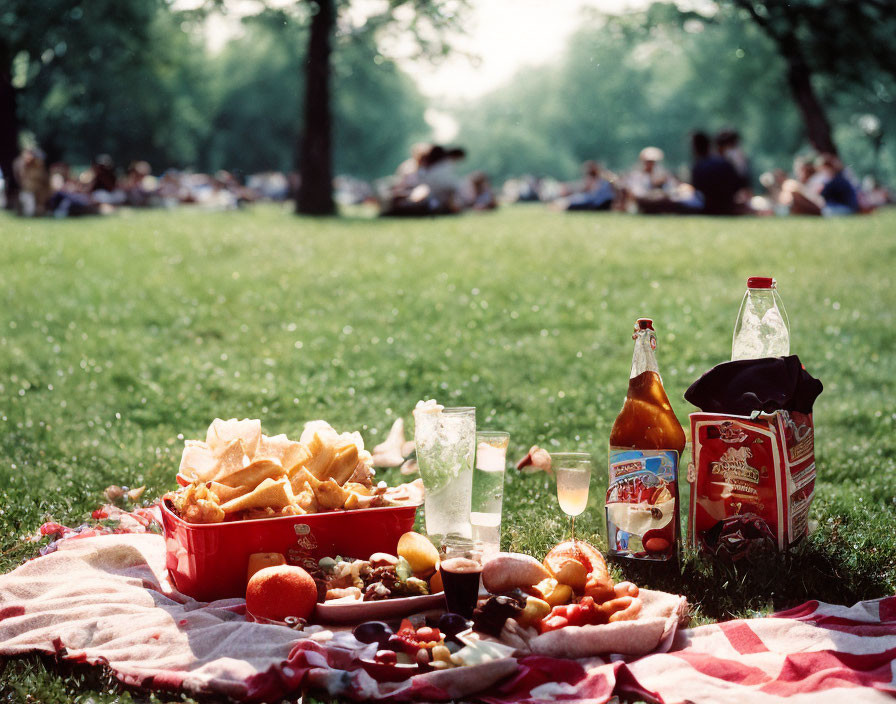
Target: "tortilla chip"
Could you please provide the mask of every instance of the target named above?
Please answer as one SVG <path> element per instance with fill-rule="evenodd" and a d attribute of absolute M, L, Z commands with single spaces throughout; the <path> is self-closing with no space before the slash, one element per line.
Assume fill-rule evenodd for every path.
<path fill-rule="evenodd" d="M 282 509 L 294 502 L 295 498 L 293 494 L 288 480 L 284 477 L 276 481 L 270 478 L 264 479 L 252 492 L 231 500 L 220 507 L 226 513 L 231 513 L 235 511 L 245 511 L 253 509 L 261 509 L 265 508 Z"/>
<path fill-rule="evenodd" d="M 314 491 L 321 482 L 304 466 L 290 476 L 290 481 L 294 494 L 298 495 L 302 491 L 306 490 Z"/>
<path fill-rule="evenodd" d="M 382 495 L 377 495 L 363 494 L 351 491 L 345 501 L 343 507 L 347 510 L 351 510 L 369 508 L 380 506 L 384 503 Z"/>
<path fill-rule="evenodd" d="M 356 493 L 363 496 L 368 496 L 373 494 L 372 488 L 367 485 L 350 481 L 343 485 L 343 488 L 353 493 Z"/>
<path fill-rule="evenodd" d="M 354 474 L 358 461 L 358 449 L 354 444 L 350 444 L 339 449 L 336 454 L 327 471 L 329 477 L 341 486 Z"/>
<path fill-rule="evenodd" d="M 297 466 L 302 465 L 311 458 L 311 454 L 307 447 L 298 442 L 289 440 L 285 434 L 270 437 L 262 435 L 257 449 L 253 459 L 274 459 L 280 462 L 287 473 Z"/>
<path fill-rule="evenodd" d="M 305 423 L 304 427 L 299 440 L 308 446 L 312 441 L 315 435 L 319 435 L 323 439 L 334 440 L 338 435 L 333 427 L 327 422 L 323 420 L 313 420 Z"/>
<path fill-rule="evenodd" d="M 243 444 L 242 439 L 234 439 L 224 446 L 217 457 L 218 463 L 218 467 L 215 473 L 211 478 L 216 481 L 220 481 L 221 478 L 227 476 L 244 468 L 250 463 L 250 458 L 246 455 Z"/>
<path fill-rule="evenodd" d="M 219 476 L 216 481 L 227 486 L 234 487 L 246 486 L 250 488 L 256 487 L 264 480 L 269 478 L 273 479 L 284 477 L 285 473 L 282 466 L 278 461 L 270 459 L 259 459 L 241 469 L 226 476 Z"/>
<path fill-rule="evenodd" d="M 218 472 L 219 461 L 205 442 L 186 440 L 178 472 L 189 478 L 194 477 L 201 481 L 207 481 Z"/>
<path fill-rule="evenodd" d="M 331 478 L 321 483 L 313 490 L 319 504 L 320 508 L 324 510 L 341 508 L 344 504 L 350 493 Z"/>
<path fill-rule="evenodd" d="M 247 486 L 232 487 L 213 481 L 209 486 L 218 498 L 219 502 L 224 503 L 249 493 L 253 487 Z"/>
<path fill-rule="evenodd" d="M 320 434 L 315 433 L 308 447 L 312 455 L 306 466 L 311 473 L 317 478 L 322 480 L 328 477 L 329 468 L 334 459 L 336 454 L 336 450 L 334 446 L 322 438 Z"/>
<path fill-rule="evenodd" d="M 373 485 L 372 479 L 376 472 L 363 460 L 359 456 L 359 460 L 354 470 L 348 481 L 369 487 Z"/>
<path fill-rule="evenodd" d="M 234 440 L 238 439 L 242 441 L 245 454 L 251 459 L 253 459 L 261 437 L 261 424 L 259 419 L 244 419 L 240 420 L 234 419 L 224 420 L 216 418 L 209 427 L 206 440 L 207 445 L 216 454 L 220 455 L 222 450 Z"/>

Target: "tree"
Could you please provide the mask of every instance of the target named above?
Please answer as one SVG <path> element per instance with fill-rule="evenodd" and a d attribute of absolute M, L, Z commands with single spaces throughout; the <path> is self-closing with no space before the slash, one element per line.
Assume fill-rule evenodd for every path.
<path fill-rule="evenodd" d="M 399 29 L 414 40 L 420 53 L 433 58 L 446 55 L 448 48 L 446 40 L 448 32 L 458 27 L 467 0 L 391 0 L 383 12 L 367 19 L 357 30 L 346 23 L 337 35 L 340 9 L 346 9 L 348 5 L 337 0 L 303 0 L 311 15 L 305 70 L 305 95 L 303 125 L 298 151 L 301 184 L 296 206 L 296 213 L 319 215 L 335 214 L 335 206 L 332 195 L 332 178 L 333 170 L 331 85 L 333 41 L 350 41 L 359 32 L 375 36 Z"/>
<path fill-rule="evenodd" d="M 291 8 L 280 8 L 242 19 L 243 35 L 230 40 L 209 64 L 210 128 L 207 141 L 201 146 L 198 167 L 211 171 L 224 168 L 250 173 L 269 170 L 289 171 L 295 168 L 299 123 L 295 116 L 303 113 L 304 81 L 295 78 L 303 75 L 308 29 L 306 18 Z M 394 63 L 380 54 L 371 35 L 358 33 L 332 57 L 332 93 L 333 172 L 370 180 L 387 174 L 405 158 L 412 143 L 426 136 L 428 129 L 423 117 L 425 105 L 413 80 Z"/>
<path fill-rule="evenodd" d="M 301 182 L 296 206 L 297 212 L 315 215 L 326 215 L 336 213 L 332 192 L 332 125 L 330 100 L 331 38 L 336 22 L 335 0 L 308 0 L 312 8 L 312 14 L 305 68 L 305 92 L 303 131 L 300 147 L 300 174 Z"/>
<path fill-rule="evenodd" d="M 759 2 L 752 0 L 725 0 L 745 13 L 774 43 L 787 65 L 787 79 L 791 94 L 801 113 L 809 140 L 818 151 L 837 154 L 830 121 L 813 84 L 813 75 L 820 74 L 848 76 L 860 83 L 866 83 L 869 75 L 883 70 L 896 78 L 896 47 L 892 40 L 896 27 L 896 4 L 883 0 L 852 0 L 840 3 L 826 3 L 815 0 L 790 0 L 786 2 Z"/>
<path fill-rule="evenodd" d="M 13 129 L 8 117 L 0 118 L 0 124 L 6 128 L 0 140 L 16 142 L 18 125 L 31 134 L 51 162 L 62 158 L 85 164 L 98 153 L 108 152 L 120 160 L 148 159 L 159 165 L 186 165 L 196 158 L 196 146 L 206 136 L 205 109 L 203 92 L 204 48 L 194 38 L 188 15 L 171 10 L 168 0 L 50 0 L 36 4 L 27 0 L 7 0 L 8 13 L 0 13 L 0 58 L 12 52 L 11 72 L 15 96 Z M 4 89 L 0 70 L 0 95 Z"/>

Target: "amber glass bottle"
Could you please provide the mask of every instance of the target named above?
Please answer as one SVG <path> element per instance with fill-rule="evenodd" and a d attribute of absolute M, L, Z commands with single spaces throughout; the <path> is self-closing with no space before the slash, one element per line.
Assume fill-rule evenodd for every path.
<path fill-rule="evenodd" d="M 651 319 L 637 319 L 633 336 L 635 343 L 628 391 L 622 409 L 614 422 L 609 441 L 609 483 L 606 502 L 607 532 L 610 554 L 627 558 L 664 561 L 676 557 L 680 536 L 678 483 L 678 462 L 686 442 L 685 434 L 672 409 L 662 383 L 655 355 L 657 340 Z"/>

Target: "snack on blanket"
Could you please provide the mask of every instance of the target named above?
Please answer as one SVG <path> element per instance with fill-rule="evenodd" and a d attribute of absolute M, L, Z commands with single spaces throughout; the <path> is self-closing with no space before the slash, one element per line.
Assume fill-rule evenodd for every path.
<path fill-rule="evenodd" d="M 549 551 L 542 565 L 527 555 L 503 553 L 487 563 L 483 571 L 483 583 L 492 596 L 474 612 L 475 629 L 499 637 L 510 619 L 521 626 L 533 628 L 543 633 L 570 626 L 597 625 L 637 619 L 643 609 L 638 587 L 630 582 L 613 583 L 605 561 L 599 550 L 585 541 L 562 542 Z"/>
<path fill-rule="evenodd" d="M 483 586 L 491 593 L 496 594 L 505 593 L 517 588 L 531 588 L 552 576 L 545 567 L 534 558 L 528 555 L 517 553 L 499 553 L 485 564 L 482 573 Z"/>
<path fill-rule="evenodd" d="M 414 563 L 404 555 L 417 559 L 421 556 L 407 550 L 407 545 L 417 542 L 408 537 L 414 535 L 431 545 L 425 537 L 414 533 L 405 533 L 399 543 L 399 556 L 383 553 L 375 553 L 367 560 L 338 557 L 326 557 L 319 560 L 317 577 L 326 602 L 378 601 L 388 599 L 434 594 L 442 591 L 441 580 L 433 565 L 421 571 L 414 569 Z M 426 565 L 417 562 L 417 567 L 430 565 L 427 559 Z"/>
<path fill-rule="evenodd" d="M 264 567 L 252 576 L 248 583 L 246 594 L 246 609 L 254 616 L 273 620 L 282 621 L 289 617 L 304 619 L 308 618 L 314 609 L 317 602 L 318 591 L 316 583 L 309 573 L 300 567 L 287 565 Z"/>
<path fill-rule="evenodd" d="M 299 441 L 290 440 L 285 434 L 270 437 L 262 434 L 260 420 L 215 419 L 209 428 L 205 441 L 186 440 L 180 466 L 180 476 L 191 481 L 190 485 L 168 496 L 177 513 L 188 522 L 205 523 L 296 515 L 343 509 L 350 510 L 414 503 L 421 492 L 411 485 L 389 489 L 383 483 L 373 486 L 372 456 L 365 449 L 360 433 L 339 433 L 323 420 L 307 422 Z"/>
<path fill-rule="evenodd" d="M 428 577 L 434 573 L 439 561 L 439 554 L 435 547 L 429 539 L 422 535 L 412 531 L 404 534 L 400 537 L 397 548 L 398 555 L 406 559 L 415 575 L 423 577 Z"/>

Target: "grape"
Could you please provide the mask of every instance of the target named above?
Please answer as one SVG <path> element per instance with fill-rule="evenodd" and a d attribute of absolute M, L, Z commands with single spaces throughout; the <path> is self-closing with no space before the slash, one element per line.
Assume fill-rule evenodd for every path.
<path fill-rule="evenodd" d="M 392 630 L 386 623 L 375 621 L 369 621 L 356 626 L 353 631 L 354 638 L 363 643 L 376 643 L 383 648 L 393 634 Z"/>
<path fill-rule="evenodd" d="M 469 627 L 469 622 L 461 615 L 454 613 L 445 613 L 439 619 L 437 623 L 437 629 L 447 637 L 453 637 L 458 633 L 465 630 Z"/>

